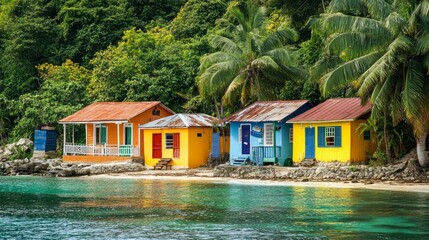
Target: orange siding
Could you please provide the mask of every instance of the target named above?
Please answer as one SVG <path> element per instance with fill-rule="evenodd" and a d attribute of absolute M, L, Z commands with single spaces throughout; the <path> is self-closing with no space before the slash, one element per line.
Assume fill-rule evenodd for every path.
<path fill-rule="evenodd" d="M 109 156 L 73 156 L 69 155 L 65 156 L 64 155 L 62 156 L 63 162 L 74 163 L 101 163 L 120 162 L 125 162 L 131 159 L 130 157 Z"/>
<path fill-rule="evenodd" d="M 133 123 L 133 130 L 132 128 L 133 134 L 133 145 L 136 146 L 138 145 L 138 126 L 139 124 L 143 124 L 165 117 L 169 116 L 173 114 L 161 107 L 157 106 L 150 109 L 131 119 L 130 119 L 129 123 Z M 155 108 L 159 110 L 161 114 L 157 115 L 153 115 L 152 112 Z M 141 134 L 145 133 L 141 130 Z"/>

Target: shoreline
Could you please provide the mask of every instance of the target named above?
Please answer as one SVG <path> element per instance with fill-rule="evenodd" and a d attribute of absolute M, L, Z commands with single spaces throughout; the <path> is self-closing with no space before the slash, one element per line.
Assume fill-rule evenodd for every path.
<path fill-rule="evenodd" d="M 95 179 L 99 178 L 118 179 L 131 179 L 154 180 L 192 181 L 197 181 L 210 182 L 224 184 L 258 185 L 269 186 L 303 187 L 314 187 L 337 188 L 362 189 L 373 190 L 398 191 L 404 192 L 429 193 L 429 183 L 409 183 L 387 182 L 377 182 L 369 184 L 360 182 L 339 182 L 341 181 L 333 182 L 309 181 L 304 182 L 300 181 L 274 180 L 246 179 L 241 179 L 226 177 L 198 176 L 190 176 L 182 175 L 178 176 L 170 175 L 140 174 L 138 174 L 134 173 L 127 173 L 105 174 L 85 176 L 78 177 L 83 178 Z"/>

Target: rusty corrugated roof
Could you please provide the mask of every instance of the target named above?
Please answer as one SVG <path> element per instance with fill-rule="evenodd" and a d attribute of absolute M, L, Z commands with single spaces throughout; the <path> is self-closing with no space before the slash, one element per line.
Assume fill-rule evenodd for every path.
<path fill-rule="evenodd" d="M 271 101 L 257 102 L 240 111 L 225 119 L 226 122 L 253 122 L 276 121 L 280 121 L 284 119 L 294 112 L 299 108 L 309 102 L 306 100 L 291 100 L 287 101 Z"/>
<path fill-rule="evenodd" d="M 151 101 L 149 102 L 96 102 L 59 121 L 61 123 L 85 123 L 90 122 L 123 121 L 127 121 L 148 110 L 156 106 L 158 106 L 174 114 L 174 112 L 165 106 L 159 101 Z"/>
<path fill-rule="evenodd" d="M 362 116 L 371 111 L 372 107 L 369 103 L 362 107 L 360 98 L 337 98 L 335 99 L 329 99 L 322 103 L 309 110 L 298 116 L 287 121 L 289 123 L 312 122 L 340 121 L 351 121 L 357 119 Z"/>
<path fill-rule="evenodd" d="M 220 120 L 216 118 L 205 114 L 177 114 L 170 116 L 159 119 L 140 126 L 140 128 L 178 128 L 199 127 L 212 127 L 214 123 Z"/>

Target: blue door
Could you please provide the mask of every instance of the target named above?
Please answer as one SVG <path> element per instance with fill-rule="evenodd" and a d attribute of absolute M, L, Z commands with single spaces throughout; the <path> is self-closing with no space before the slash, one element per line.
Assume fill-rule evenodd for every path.
<path fill-rule="evenodd" d="M 242 147 L 242 154 L 247 155 L 251 154 L 250 153 L 250 125 L 242 125 L 241 128 L 241 135 L 242 139 L 241 143 Z"/>
<path fill-rule="evenodd" d="M 315 128 L 306 128 L 305 131 L 305 158 L 315 158 Z"/>

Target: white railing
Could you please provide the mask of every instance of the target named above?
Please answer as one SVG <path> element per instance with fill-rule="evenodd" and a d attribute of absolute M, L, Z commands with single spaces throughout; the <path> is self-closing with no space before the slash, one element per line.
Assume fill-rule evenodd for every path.
<path fill-rule="evenodd" d="M 139 156 L 140 152 L 139 147 L 135 147 L 128 145 L 113 146 L 111 145 L 95 145 L 97 146 L 78 144 L 66 143 L 64 150 L 64 155 L 83 155 L 106 156 Z"/>

